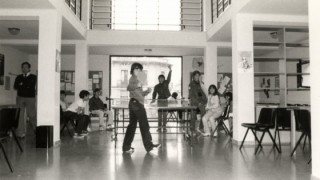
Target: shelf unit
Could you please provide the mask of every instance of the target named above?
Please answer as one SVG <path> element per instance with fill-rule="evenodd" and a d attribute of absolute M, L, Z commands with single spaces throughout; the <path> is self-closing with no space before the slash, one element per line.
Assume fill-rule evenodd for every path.
<path fill-rule="evenodd" d="M 288 38 L 290 33 L 308 33 L 308 28 L 304 27 L 254 27 L 253 31 L 257 33 L 264 33 L 268 34 L 272 32 L 277 32 L 277 40 L 270 37 L 270 40 L 264 41 L 254 39 L 254 49 L 261 49 L 268 50 L 276 52 L 276 57 L 254 57 L 254 63 L 278 63 L 279 72 L 255 72 L 254 74 L 255 78 L 259 78 L 259 81 L 263 77 L 279 77 L 279 87 L 272 87 L 268 88 L 258 87 L 255 84 L 255 92 L 262 92 L 266 90 L 271 91 L 279 91 L 279 101 L 280 106 L 286 106 L 287 104 L 288 91 L 310 91 L 310 88 L 294 88 L 288 87 L 288 77 L 306 75 L 310 75 L 310 73 L 303 73 L 287 72 L 287 66 L 290 66 L 286 63 L 295 62 L 309 62 L 309 57 L 292 57 L 288 56 L 287 52 L 293 48 L 309 48 L 309 43 L 289 42 Z"/>

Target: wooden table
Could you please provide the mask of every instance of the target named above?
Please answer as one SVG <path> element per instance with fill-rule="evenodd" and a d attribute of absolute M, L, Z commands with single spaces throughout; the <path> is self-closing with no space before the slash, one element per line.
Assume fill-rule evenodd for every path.
<path fill-rule="evenodd" d="M 173 104 L 169 103 L 165 104 L 151 103 L 153 104 L 146 104 L 143 106 L 147 109 L 155 109 L 163 111 L 168 111 L 181 110 L 192 113 L 191 114 L 190 119 L 190 126 L 188 126 L 188 122 L 186 127 L 184 126 L 179 128 L 187 128 L 187 131 L 183 131 L 184 137 L 190 137 L 190 141 L 191 141 L 190 145 L 193 146 L 193 134 L 195 130 L 195 120 L 197 119 L 192 119 L 193 115 L 193 113 L 196 113 L 197 106 L 191 106 L 187 104 Z M 123 115 L 123 116 L 122 120 L 124 125 L 124 111 L 125 109 L 129 109 L 128 106 L 128 104 L 122 104 L 118 105 L 113 105 L 112 107 L 114 110 L 114 135 L 112 136 L 112 140 L 117 140 L 117 138 L 118 130 L 117 132 L 118 127 L 118 123 L 120 120 L 121 119 L 117 118 L 117 114 L 119 114 L 121 110 Z M 159 128 L 159 126 L 157 126 L 153 128 Z M 115 146 L 116 148 L 116 144 L 115 142 Z"/>

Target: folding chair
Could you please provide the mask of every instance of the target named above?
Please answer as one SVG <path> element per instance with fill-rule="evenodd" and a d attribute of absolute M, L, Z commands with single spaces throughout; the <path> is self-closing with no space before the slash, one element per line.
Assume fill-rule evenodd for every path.
<path fill-rule="evenodd" d="M 229 130 L 225 124 L 224 121 L 229 119 L 230 105 L 227 105 L 225 109 L 223 114 L 220 117 L 216 118 L 217 124 L 216 128 L 212 131 L 211 135 L 213 135 L 217 130 L 219 126 L 222 127 L 225 132 L 231 137 L 232 137 L 232 136 Z"/>
<path fill-rule="evenodd" d="M 168 116 L 167 121 L 170 121 L 170 119 L 174 121 L 178 122 L 178 118 L 176 114 L 174 114 L 178 111 L 170 110 L 169 109 L 168 114 L 169 118 Z"/>
<path fill-rule="evenodd" d="M 280 131 L 291 131 L 291 112 L 286 109 L 288 108 L 276 108 L 274 112 L 276 117 L 275 126 L 275 133 L 274 137 L 275 141 L 277 138 L 277 134 L 278 134 L 278 138 L 280 153 L 281 151 L 281 146 L 280 135 Z"/>
<path fill-rule="evenodd" d="M 307 136 L 309 139 L 309 144 L 311 147 L 311 123 L 310 112 L 307 110 L 294 110 L 296 126 L 296 131 L 300 132 L 302 133 L 299 139 L 296 144 L 296 145 L 291 153 L 291 156 L 293 156 L 293 155 L 301 141 L 304 136 Z"/>
<path fill-rule="evenodd" d="M 244 138 L 239 149 L 240 151 L 242 147 L 247 135 L 248 131 L 251 130 L 254 135 L 255 138 L 258 143 L 258 145 L 255 151 L 255 155 L 257 153 L 259 148 L 262 147 L 261 143 L 263 139 L 266 132 L 268 133 L 274 145 L 278 151 L 280 153 L 281 153 L 278 147 L 275 142 L 275 141 L 270 132 L 269 129 L 271 129 L 275 128 L 275 115 L 272 108 L 262 108 L 260 112 L 259 118 L 257 123 L 243 123 L 241 124 L 242 126 L 247 128 Z M 256 131 L 261 131 L 263 132 L 261 136 L 260 141 L 258 138 L 256 134 Z"/>
<path fill-rule="evenodd" d="M 14 125 L 18 122 L 20 111 L 20 109 L 18 108 L 4 108 L 0 110 L 0 145 L 6 160 L 11 172 L 13 172 L 13 168 L 10 162 L 3 145 L 2 142 L 4 140 L 10 137 L 9 132 L 11 131 L 14 138 L 19 147 L 20 151 L 23 152 L 23 150 L 21 146 L 13 129 Z"/>
<path fill-rule="evenodd" d="M 70 136 L 70 137 L 74 137 L 73 136 L 70 130 L 68 123 L 70 121 L 74 129 L 75 127 L 75 126 L 72 119 L 68 119 L 68 118 L 64 116 L 63 111 L 61 105 L 60 108 L 60 124 L 63 124 L 61 129 L 60 132 L 61 133 L 63 132 L 64 128 L 67 128 L 68 132 Z"/>

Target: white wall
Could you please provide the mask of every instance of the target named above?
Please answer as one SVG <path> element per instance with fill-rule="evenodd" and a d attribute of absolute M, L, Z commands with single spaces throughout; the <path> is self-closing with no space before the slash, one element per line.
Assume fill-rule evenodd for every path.
<path fill-rule="evenodd" d="M 0 105 L 12 104 L 16 104 L 16 98 L 17 92 L 13 88 L 14 83 L 16 76 L 12 75 L 9 75 L 9 73 L 17 74 L 21 74 L 21 63 L 27 61 L 28 61 L 28 54 L 26 54 L 11 47 L 0 45 L 0 53 L 4 55 L 5 60 L 4 77 L 9 76 L 10 78 L 10 90 L 5 90 L 5 85 L 1 85 L 0 88 Z M 34 68 L 33 63 L 31 69 Z"/>

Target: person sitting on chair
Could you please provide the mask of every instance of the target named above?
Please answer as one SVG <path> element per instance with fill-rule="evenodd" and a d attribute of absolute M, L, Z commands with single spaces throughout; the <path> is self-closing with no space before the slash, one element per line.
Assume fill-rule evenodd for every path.
<path fill-rule="evenodd" d="M 104 114 L 106 114 L 108 115 L 107 124 L 106 130 L 109 130 L 113 128 L 113 112 L 108 110 L 105 106 L 101 99 L 99 97 L 101 94 L 101 90 L 98 88 L 94 90 L 94 95 L 89 101 L 89 111 L 93 114 L 95 114 L 99 116 L 99 130 L 101 131 L 105 129 L 104 120 Z"/>
<path fill-rule="evenodd" d="M 60 92 L 60 105 L 64 113 L 67 109 L 68 107 L 68 105 L 66 101 L 66 92 L 62 90 Z"/>
<path fill-rule="evenodd" d="M 210 136 L 209 122 L 211 124 L 211 128 L 214 129 L 215 129 L 216 126 L 215 119 L 221 116 L 222 112 L 223 112 L 221 107 L 219 98 L 218 91 L 215 85 L 210 85 L 208 89 L 208 95 L 206 94 L 208 97 L 208 102 L 206 108 L 206 113 L 203 117 L 202 120 L 204 128 L 204 133 L 200 132 L 203 136 Z M 213 134 L 214 138 L 216 135 L 217 134 Z"/>
<path fill-rule="evenodd" d="M 77 125 L 75 131 L 74 137 L 77 138 L 82 138 L 86 135 L 88 135 L 88 130 L 87 132 L 88 125 L 90 122 L 90 116 L 86 115 L 85 114 L 85 101 L 88 101 L 89 99 L 89 92 L 85 90 L 82 90 L 79 94 L 80 99 L 74 102 L 68 107 L 66 112 L 64 112 L 64 115 L 69 118 L 71 119 L 75 119 L 77 121 Z"/>

